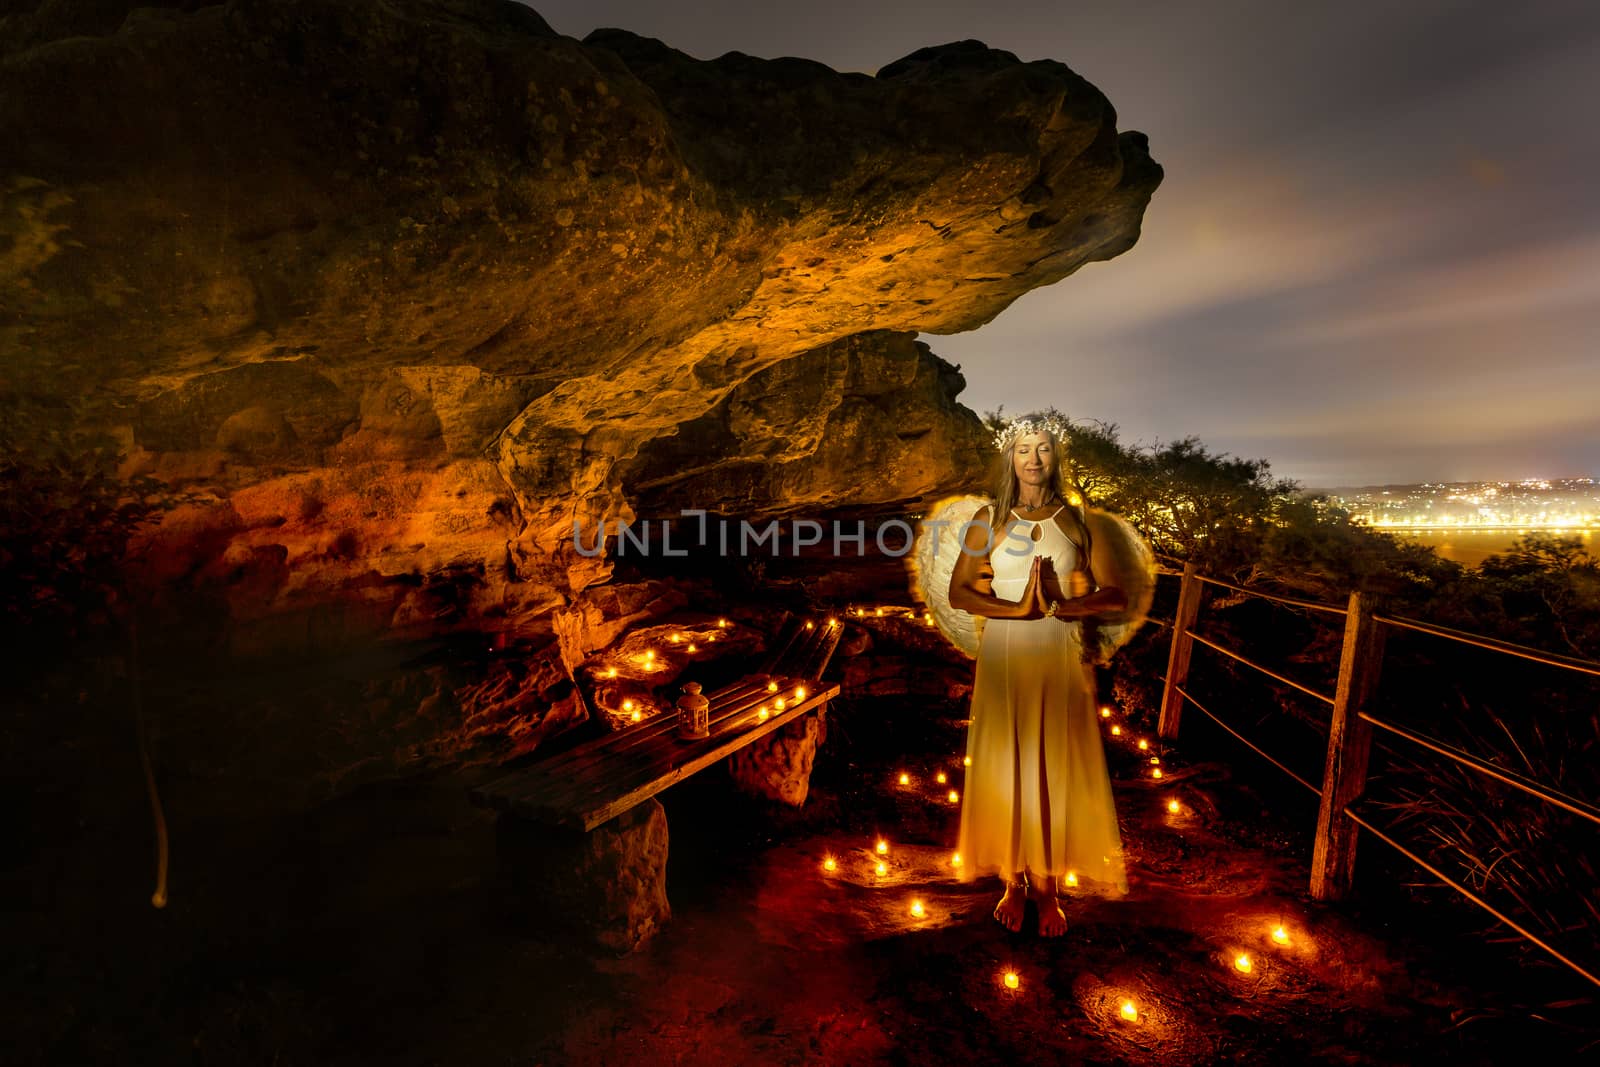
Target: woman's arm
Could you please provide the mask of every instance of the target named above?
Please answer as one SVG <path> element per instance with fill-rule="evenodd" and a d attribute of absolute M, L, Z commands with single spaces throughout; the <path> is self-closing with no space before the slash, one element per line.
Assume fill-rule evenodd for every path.
<path fill-rule="evenodd" d="M 1039 569 L 1036 559 L 1028 587 L 1019 601 L 1013 602 L 992 595 L 992 570 L 989 565 L 989 532 L 993 532 L 989 522 L 990 508 L 979 509 L 965 531 L 964 548 L 956 562 L 951 581 L 948 598 L 953 608 L 986 618 L 1017 619 L 1038 617 L 1039 612 L 1035 602 Z"/>
<path fill-rule="evenodd" d="M 1041 602 L 1046 611 L 1051 600 L 1059 601 L 1055 616 L 1066 619 L 1075 619 L 1093 615 L 1114 613 L 1126 609 L 1127 598 L 1123 590 L 1114 586 L 1103 586 L 1083 596 L 1073 597 L 1063 588 L 1062 577 L 1056 573 L 1052 566 L 1047 566 L 1041 578 Z M 1097 574 L 1108 571 L 1112 562 L 1091 544 L 1091 565 Z M 1063 527 L 1062 532 L 1077 543 Z M 1059 528 L 1061 521 L 1059 516 L 1056 520 Z"/>

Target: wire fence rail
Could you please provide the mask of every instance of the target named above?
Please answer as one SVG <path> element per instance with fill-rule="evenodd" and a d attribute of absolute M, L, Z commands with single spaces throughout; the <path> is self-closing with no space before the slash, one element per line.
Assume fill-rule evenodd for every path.
<path fill-rule="evenodd" d="M 1361 813 L 1357 806 L 1364 793 L 1374 730 L 1380 730 L 1450 760 L 1479 775 L 1497 780 L 1600 826 L 1600 808 L 1550 785 L 1495 765 L 1446 742 L 1373 715 L 1369 710 L 1377 691 L 1388 629 L 1410 630 L 1586 675 L 1600 676 L 1600 663 L 1556 654 L 1419 621 L 1375 612 L 1371 600 L 1354 591 L 1345 607 L 1281 596 L 1201 575 L 1193 563 L 1183 566 L 1177 611 L 1171 622 L 1161 622 L 1173 631 L 1157 732 L 1163 739 L 1177 740 L 1184 709 L 1189 705 L 1320 798 L 1311 869 L 1311 894 L 1318 900 L 1342 900 L 1352 888 L 1358 833 L 1364 829 L 1591 983 L 1600 987 L 1600 978 L 1411 851 Z M 1187 690 L 1190 661 L 1197 643 L 1333 707 L 1321 786 L 1299 775 L 1204 706 Z M 1342 616 L 1346 620 L 1336 690 L 1332 697 L 1288 678 L 1196 632 L 1204 587 L 1209 585 L 1307 610 Z M 1163 575 L 1180 573 L 1163 568 Z"/>

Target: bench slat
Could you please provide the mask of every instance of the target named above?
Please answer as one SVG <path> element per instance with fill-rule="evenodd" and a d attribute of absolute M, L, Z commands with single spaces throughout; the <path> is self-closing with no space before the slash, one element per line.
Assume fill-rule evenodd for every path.
<path fill-rule="evenodd" d="M 627 780 L 606 782 L 607 789 L 598 792 L 576 807 L 559 810 L 527 800 L 520 800 L 512 804 L 510 810 L 527 817 L 588 831 L 604 823 L 673 784 L 744 747 L 748 744 L 836 697 L 839 691 L 837 684 L 809 694 L 804 701 L 770 717 L 767 721 L 697 741 L 676 743 L 672 749 L 663 748 L 655 764 L 639 770 Z"/>
<path fill-rule="evenodd" d="M 560 774 L 545 775 L 542 767 L 525 770 L 529 779 L 513 791 L 507 791 L 512 801 L 559 810 L 583 805 L 591 796 L 614 792 L 617 782 L 648 774 L 676 755 L 728 733 L 741 722 L 753 717 L 758 707 L 785 692 L 769 693 L 763 687 L 724 707 L 709 721 L 710 737 L 705 739 L 680 739 L 674 730 L 655 733 L 626 753 L 611 755 Z M 814 687 L 807 685 L 807 700 L 812 699 Z M 787 708 L 782 714 L 788 716 L 791 709 Z"/>
<path fill-rule="evenodd" d="M 622 783 L 644 780 L 667 764 L 677 761 L 684 753 L 739 732 L 758 722 L 756 713 L 759 706 L 770 703 L 771 695 L 764 691 L 730 708 L 718 719 L 709 724 L 710 737 L 695 740 L 680 739 L 674 734 L 660 736 L 636 751 L 631 759 L 594 767 L 590 773 L 557 781 L 546 796 L 539 797 L 555 807 L 581 806 L 594 797 L 614 793 Z M 791 695 L 790 705 L 781 712 L 770 712 L 768 722 L 774 717 L 792 718 L 795 714 Z M 815 693 L 808 687 L 806 700 L 801 705 L 813 703 Z"/>
<path fill-rule="evenodd" d="M 627 727 L 579 746 L 560 756 L 522 768 L 479 788 L 476 792 L 510 801 L 539 799 L 536 794 L 575 787 L 575 783 L 605 777 L 650 756 L 646 746 L 661 737 L 668 737 L 673 745 L 684 744 L 676 738 L 676 711 L 663 711 L 649 722 Z M 769 695 L 774 698 L 797 685 L 810 685 L 802 680 L 779 678 L 779 691 L 769 694 L 766 688 L 767 678 L 745 678 L 716 692 L 708 721 L 712 729 L 730 714 L 742 714 L 756 707 Z M 559 802 L 560 797 L 551 797 L 552 802 Z"/>
<path fill-rule="evenodd" d="M 669 707 L 648 721 L 618 729 L 539 762 L 537 766 L 551 771 L 575 769 L 579 765 L 605 753 L 627 749 L 663 730 L 676 728 L 676 710 Z M 706 695 L 711 704 L 712 714 L 716 714 L 718 708 L 764 686 L 765 677 L 758 679 L 747 677 Z M 529 768 L 524 769 L 506 777 L 517 778 Z"/>

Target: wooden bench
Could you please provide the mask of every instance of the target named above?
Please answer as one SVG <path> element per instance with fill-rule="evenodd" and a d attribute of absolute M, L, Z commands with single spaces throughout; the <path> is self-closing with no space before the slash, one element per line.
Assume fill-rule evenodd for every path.
<path fill-rule="evenodd" d="M 471 790 L 470 797 L 478 805 L 546 824 L 588 832 L 671 786 L 831 701 L 840 692 L 837 684 L 825 685 L 820 680 L 843 631 L 842 621 L 795 619 L 782 629 L 777 650 L 754 672 L 710 694 L 709 737 L 690 740 L 677 736 L 677 713 L 670 707 L 650 718 L 536 763 Z M 781 711 L 775 705 L 780 698 L 786 704 Z"/>
<path fill-rule="evenodd" d="M 709 737 L 680 739 L 675 708 L 500 777 L 468 792 L 473 803 L 498 812 L 496 831 L 503 871 L 537 903 L 537 911 L 584 928 L 604 948 L 629 952 L 651 936 L 671 914 L 664 890 L 668 831 L 660 805 L 641 806 L 664 789 L 728 757 L 826 705 L 839 694 L 839 686 L 820 681 L 844 628 L 840 621 L 794 619 L 781 629 L 776 651 L 757 670 L 709 694 Z"/>

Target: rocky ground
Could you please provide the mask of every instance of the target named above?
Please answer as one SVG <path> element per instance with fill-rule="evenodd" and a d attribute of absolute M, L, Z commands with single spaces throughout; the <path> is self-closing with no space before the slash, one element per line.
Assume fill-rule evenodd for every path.
<path fill-rule="evenodd" d="M 82 807 L 9 862 L 3 1027 L 14 1063 L 941 1063 L 1416 1063 L 1492 1064 L 1537 1050 L 1564 1063 L 1598 1036 L 1575 1025 L 1586 991 L 1507 961 L 1501 947 L 1468 940 L 1449 915 L 1423 913 L 1384 893 L 1375 846 L 1358 902 L 1322 907 L 1306 896 L 1311 808 L 1278 794 L 1270 777 L 1236 751 L 1204 749 L 1204 733 L 1163 755 L 1164 781 L 1141 777 L 1149 756 L 1119 738 L 1109 747 L 1133 890 L 1124 901 L 1074 900 L 1064 939 L 1008 934 L 990 918 L 995 886 L 958 884 L 947 867 L 957 814 L 930 777 L 941 769 L 960 787 L 960 699 L 861 697 L 836 702 L 805 807 L 791 810 L 742 800 L 717 770 L 663 793 L 672 837 L 667 883 L 674 917 L 652 942 L 626 958 L 597 953 L 553 923 L 498 874 L 492 821 L 464 799 L 472 774 L 457 771 L 363 786 L 303 815 L 243 815 L 207 806 L 199 782 L 168 781 L 174 850 L 171 906 L 148 907 L 150 852 L 135 757 L 100 762 L 93 775 L 126 786 L 119 810 Z M 878 834 L 891 841 L 888 875 L 875 877 L 867 854 Z M 1231 963 L 1243 951 L 1255 962 L 1248 976 Z M 1127 999 L 1138 1005 L 1136 1022 L 1118 1017 Z M 1280 923 L 1291 936 L 1286 947 L 1269 939 Z M 1126 737 L 1149 736 L 1149 723 L 1133 723 Z"/>

